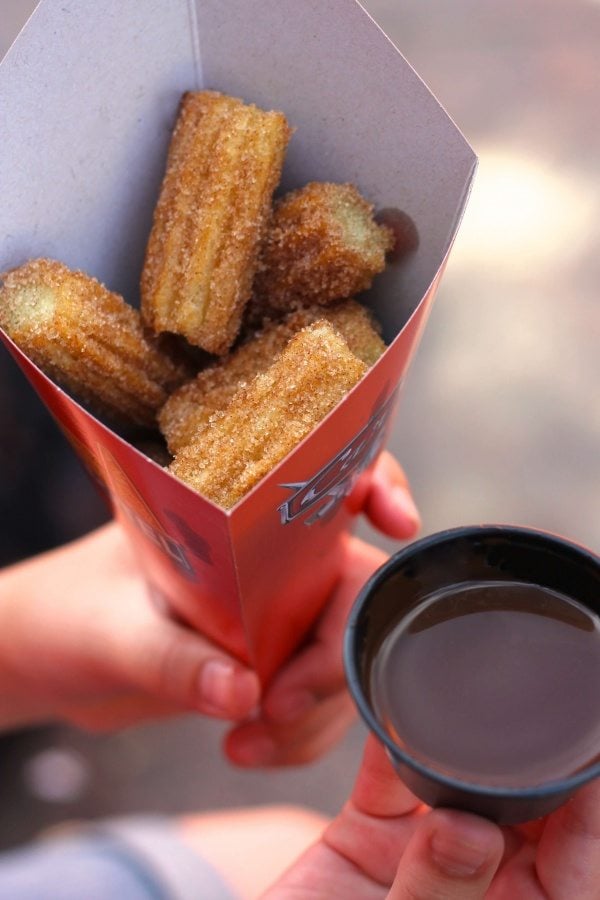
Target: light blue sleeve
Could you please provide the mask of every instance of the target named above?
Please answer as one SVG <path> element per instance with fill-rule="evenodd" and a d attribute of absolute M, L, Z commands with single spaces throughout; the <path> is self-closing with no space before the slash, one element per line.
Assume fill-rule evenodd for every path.
<path fill-rule="evenodd" d="M 64 838 L 50 838 L 19 849 L 0 854 L 0 900 L 236 900 L 236 896 L 212 867 L 179 840 L 176 830 L 164 819 L 141 818 L 113 820 Z"/>

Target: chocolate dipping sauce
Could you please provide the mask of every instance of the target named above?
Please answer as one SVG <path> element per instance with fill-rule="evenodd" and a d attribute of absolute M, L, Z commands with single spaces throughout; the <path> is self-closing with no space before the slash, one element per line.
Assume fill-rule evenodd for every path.
<path fill-rule="evenodd" d="M 397 744 L 419 761 L 443 773 L 467 781 L 507 787 L 533 786 L 569 776 L 600 758 L 600 618 L 575 601 L 553 591 L 531 584 L 501 581 L 458 584 L 426 597 L 386 636 L 371 665 L 370 693 L 375 712 Z"/>

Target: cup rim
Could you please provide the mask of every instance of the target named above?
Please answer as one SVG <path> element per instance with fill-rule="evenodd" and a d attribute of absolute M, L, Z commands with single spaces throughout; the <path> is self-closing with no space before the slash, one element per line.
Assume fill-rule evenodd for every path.
<path fill-rule="evenodd" d="M 488 524 L 479 524 L 455 527 L 430 534 L 408 545 L 389 558 L 364 584 L 353 605 L 347 620 L 343 645 L 343 658 L 347 683 L 352 697 L 364 722 L 384 746 L 393 759 L 399 760 L 422 776 L 453 791 L 459 791 L 490 798 L 537 799 L 570 792 L 600 775 L 600 760 L 568 777 L 532 786 L 510 787 L 465 780 L 444 773 L 422 762 L 409 754 L 392 739 L 376 717 L 362 687 L 357 664 L 357 636 L 358 620 L 369 595 L 410 557 L 430 546 L 450 542 L 456 539 L 480 535 L 488 537 L 500 536 L 541 539 L 598 566 L 600 578 L 600 557 L 588 548 L 551 532 L 518 525 Z"/>

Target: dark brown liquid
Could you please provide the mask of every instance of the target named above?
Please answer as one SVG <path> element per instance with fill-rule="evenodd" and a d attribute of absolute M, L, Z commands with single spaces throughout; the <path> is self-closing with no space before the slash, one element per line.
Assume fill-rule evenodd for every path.
<path fill-rule="evenodd" d="M 416 759 L 451 776 L 488 785 L 527 787 L 569 776 L 600 757 L 600 619 L 578 603 L 546 589 L 521 583 L 492 582 L 458 585 L 426 598 L 386 637 L 371 667 L 371 694 L 375 711 L 395 741 Z"/>

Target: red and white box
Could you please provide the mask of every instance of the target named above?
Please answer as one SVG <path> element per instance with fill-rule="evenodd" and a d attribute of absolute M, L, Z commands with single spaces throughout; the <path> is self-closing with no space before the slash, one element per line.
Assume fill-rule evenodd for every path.
<path fill-rule="evenodd" d="M 107 490 L 113 509 L 134 542 L 152 591 L 184 619 L 269 678 L 315 622 L 338 576 L 342 547 L 355 515 L 352 491 L 361 472 L 371 465 L 383 446 L 400 385 L 417 346 L 466 201 L 476 164 L 472 149 L 410 66 L 356 0 L 160 0 L 84 0 L 62 3 L 43 0 L 0 65 L 0 272 L 34 257 L 51 257 L 86 272 L 136 305 L 143 258 L 180 96 L 187 90 L 216 89 L 269 109 L 281 109 L 296 130 L 287 153 L 281 191 L 319 180 L 354 183 L 376 207 L 402 209 L 417 227 L 419 247 L 388 269 L 362 298 L 382 324 L 388 349 L 357 386 L 304 441 L 230 511 L 225 511 L 188 488 L 93 416 L 40 371 L 3 335 L 3 340 L 93 474 Z"/>

